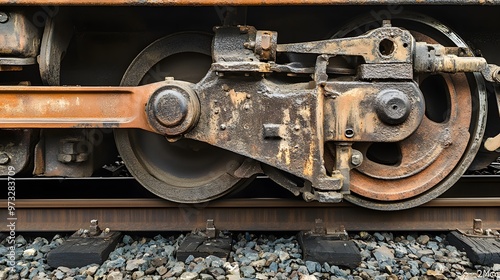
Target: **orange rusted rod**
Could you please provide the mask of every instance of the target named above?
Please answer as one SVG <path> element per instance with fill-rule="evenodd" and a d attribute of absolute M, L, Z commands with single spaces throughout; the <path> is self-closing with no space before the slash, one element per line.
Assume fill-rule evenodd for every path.
<path fill-rule="evenodd" d="M 150 131 L 154 131 L 148 123 L 144 109 L 147 102 L 152 93 L 165 83 L 157 83 L 138 87 L 80 87 L 76 86 L 66 87 L 10 86 L 0 87 L 0 128 L 123 128 L 138 128 Z"/>

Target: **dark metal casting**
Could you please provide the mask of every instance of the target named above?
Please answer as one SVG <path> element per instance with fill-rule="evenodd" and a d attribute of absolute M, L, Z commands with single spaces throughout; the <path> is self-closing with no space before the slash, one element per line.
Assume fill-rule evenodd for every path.
<path fill-rule="evenodd" d="M 197 140 L 250 159 L 227 169 L 223 182 L 229 182 L 218 194 L 222 195 L 231 187 L 231 183 L 269 169 L 273 178 L 295 194 L 302 193 L 305 199 L 326 202 L 339 202 L 345 194 L 351 194 L 352 169 L 357 168 L 362 172 L 376 172 L 382 168 L 379 164 L 367 171 L 363 169 L 363 153 L 352 146 L 357 143 L 387 143 L 404 141 L 416 132 L 422 124 L 432 125 L 425 115 L 425 100 L 419 86 L 413 79 L 414 73 L 459 72 L 481 72 L 492 79 L 498 79 L 498 71 L 483 58 L 471 57 L 467 49 L 418 42 L 408 30 L 391 26 L 386 20 L 382 26 L 357 37 L 287 44 L 278 44 L 276 31 L 258 31 L 252 26 L 224 26 L 215 28 L 212 50 L 213 63 L 205 77 L 197 83 L 170 79 L 154 84 L 137 87 L 153 65 L 170 55 L 159 42 L 178 42 L 171 37 L 161 39 L 150 46 L 153 53 L 160 53 L 158 61 L 134 62 L 127 72 L 128 77 L 123 84 L 131 87 L 72 88 L 52 87 L 3 88 L 5 109 L 0 114 L 0 127 L 92 128 L 96 127 L 139 128 L 165 136 L 172 142 L 180 140 Z M 35 175 L 61 176 L 88 175 L 94 167 L 90 160 L 91 154 L 77 148 L 80 138 L 56 134 L 45 134 L 37 149 L 35 164 Z M 52 73 L 45 68 L 53 64 L 60 65 L 60 59 L 72 30 L 59 30 L 49 22 L 44 37 L 41 67 L 42 77 L 47 84 L 59 84 L 59 67 Z M 281 65 L 275 59 L 281 53 L 317 54 L 315 67 L 304 67 L 298 62 Z M 328 67 L 331 59 L 338 56 L 363 58 L 357 69 L 343 71 Z M 205 188 L 194 201 L 189 192 L 180 185 L 171 197 L 176 200 L 197 202 L 209 200 L 213 195 Z M 459 131 L 446 128 L 441 138 L 430 146 L 437 154 L 449 147 Z M 289 74 L 312 74 L 309 81 L 289 79 L 285 82 L 268 77 L 274 71 Z M 161 193 L 165 182 L 154 178 L 146 179 L 157 193 Z M 303 184 L 295 184 L 287 177 L 279 176 L 280 172 L 300 178 Z M 396 178 L 409 177 L 406 168 L 393 172 Z M 134 153 L 128 142 L 122 142 L 119 146 L 122 151 Z M 428 147 L 413 138 L 413 149 Z M 436 157 L 429 157 L 428 161 L 421 160 L 423 170 Z M 64 38 L 59 45 L 50 45 L 54 38 Z M 75 164 L 85 164 L 86 168 L 77 170 Z M 81 96 L 72 96 L 69 92 L 86 93 Z M 390 198 L 401 198 L 403 194 L 396 193 Z M 131 167 L 144 164 L 138 159 Z M 29 56 L 34 54 L 20 52 L 19 56 Z M 344 73 L 341 77 L 331 77 L 332 72 L 337 75 Z M 149 171 L 141 168 L 136 174 Z M 199 41 L 191 46 L 197 50 Z M 178 53 L 174 44 L 172 54 Z M 0 163 L 9 159 L 0 157 Z M 413 163 L 403 162 L 412 168 Z"/>

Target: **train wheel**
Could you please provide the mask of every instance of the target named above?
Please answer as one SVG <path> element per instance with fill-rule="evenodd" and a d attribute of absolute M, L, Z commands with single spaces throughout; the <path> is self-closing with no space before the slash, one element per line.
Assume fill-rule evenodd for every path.
<path fill-rule="evenodd" d="M 418 129 L 405 140 L 395 143 L 361 143 L 353 146 L 363 153 L 365 159 L 361 166 L 352 172 L 351 181 L 351 194 L 344 197 L 349 201 L 367 208 L 383 210 L 394 210 L 410 208 L 427 202 L 437 197 L 453 185 L 465 171 L 472 161 L 480 146 L 485 127 L 486 109 L 486 95 L 484 83 L 480 75 L 459 73 L 459 74 L 416 75 L 415 79 L 424 95 L 426 109 L 424 118 Z M 427 17 L 416 14 L 395 15 L 391 25 L 408 29 L 417 40 L 431 43 L 438 43 L 448 46 L 467 47 L 464 41 L 445 26 Z M 333 37 L 348 37 L 374 26 L 374 21 L 366 18 L 342 29 Z"/>
<path fill-rule="evenodd" d="M 243 162 L 244 157 L 198 141 L 182 139 L 172 143 L 167 141 L 163 136 L 140 130 L 128 130 L 120 129 L 115 131 L 116 143 L 120 154 L 132 175 L 147 189 L 158 196 L 172 201 L 184 203 L 199 203 L 214 199 L 245 183 L 247 179 L 237 178 L 231 175 Z M 143 50 L 133 61 L 123 76 L 121 85 L 130 86 L 151 83 L 163 80 L 167 77 L 173 77 L 178 80 L 196 83 L 207 73 L 211 65 L 211 36 L 199 33 L 179 33 L 157 40 Z"/>

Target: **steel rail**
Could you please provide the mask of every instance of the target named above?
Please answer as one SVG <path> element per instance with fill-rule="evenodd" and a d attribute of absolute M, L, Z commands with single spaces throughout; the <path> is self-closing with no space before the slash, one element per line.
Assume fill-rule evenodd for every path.
<path fill-rule="evenodd" d="M 484 227 L 500 229 L 500 198 L 496 197 L 486 198 L 439 198 L 419 207 L 402 211 L 386 212 L 375 211 L 355 206 L 348 203 L 331 204 L 309 203 L 298 200 L 268 199 L 228 199 L 194 205 L 173 203 L 159 199 L 99 199 L 95 200 L 65 199 L 33 200 L 16 200 L 16 231 L 73 231 L 79 228 L 86 227 L 91 219 L 98 219 L 103 227 L 108 227 L 113 230 L 130 231 L 186 231 L 205 227 L 207 219 L 213 219 L 217 228 L 229 230 L 256 231 L 289 231 L 308 230 L 313 228 L 315 219 L 321 218 L 327 227 L 335 228 L 342 225 L 349 231 L 367 230 L 406 231 L 447 230 L 470 227 L 474 218 L 482 218 Z M 0 218 L 7 221 L 7 211 L 2 211 Z"/>
<path fill-rule="evenodd" d="M 0 0 L 0 5 L 53 5 L 76 6 L 84 5 L 87 6 L 198 6 L 202 5 L 207 6 L 229 6 L 244 5 L 259 6 L 282 5 L 390 5 L 402 4 L 415 5 L 455 5 L 459 2 L 462 5 L 496 5 L 500 4 L 499 0 L 407 0 L 237 0 L 235 1 L 229 0 L 142 0 Z"/>

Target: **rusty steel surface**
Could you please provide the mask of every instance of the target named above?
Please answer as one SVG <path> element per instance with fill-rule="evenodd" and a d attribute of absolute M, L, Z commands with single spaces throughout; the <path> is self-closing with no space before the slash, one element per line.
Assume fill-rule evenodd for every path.
<path fill-rule="evenodd" d="M 10 12 L 12 13 L 3 13 L 3 20 L 1 24 L 2 28 L 2 32 L 0 34 L 0 57 L 21 58 L 33 58 L 37 56 L 37 52 L 40 45 L 40 32 L 34 24 L 22 13 Z"/>
<path fill-rule="evenodd" d="M 161 87 L 162 82 L 139 87 L 82 87 L 74 86 L 52 87 L 28 86 L 5 86 L 0 88 L 0 95 L 2 99 L 2 109 L 0 113 L 0 127 L 5 128 L 125 128 L 140 128 L 147 130 L 154 131 L 149 125 L 144 111 L 144 107 L 139 105 L 147 103 L 151 94 Z"/>
<path fill-rule="evenodd" d="M 85 226 L 93 219 L 98 219 L 102 226 L 115 230 L 140 231 L 186 231 L 205 227 L 207 219 L 214 219 L 214 224 L 218 229 L 268 231 L 286 231 L 309 230 L 314 227 L 315 219 L 323 219 L 326 227 L 338 227 L 342 224 L 349 231 L 368 230 L 397 230 L 401 231 L 418 230 L 447 230 L 459 228 L 468 228 L 474 218 L 481 218 L 486 228 L 500 228 L 500 198 L 495 197 L 487 198 L 440 198 L 417 208 L 395 212 L 387 212 L 382 215 L 379 211 L 360 208 L 348 203 L 341 203 L 333 206 L 319 203 L 308 203 L 296 200 L 270 199 L 237 199 L 217 201 L 198 205 L 179 204 L 157 199 L 69 200 L 16 200 L 17 231 L 72 231 Z M 3 211 L 2 218 L 6 219 L 7 211 Z"/>
<path fill-rule="evenodd" d="M 101 6 L 160 6 L 183 5 L 215 5 L 219 6 L 228 5 L 260 5 L 264 6 L 271 5 L 353 5 L 357 4 L 366 5 L 395 4 L 424 5 L 458 5 L 496 5 L 500 4 L 500 0 L 238 0 L 236 1 L 226 0 L 142 0 L 56 0 L 0 0 L 0 4 L 9 5 L 78 5 Z"/>
<path fill-rule="evenodd" d="M 474 88 L 475 84 L 469 81 L 467 75 L 462 73 L 452 74 L 441 73 L 433 76 L 418 73 L 418 78 L 424 97 L 443 95 L 447 101 L 445 106 L 440 107 L 441 112 L 447 113 L 443 119 L 425 116 L 418 129 L 409 137 L 398 143 L 399 154 L 397 163 L 393 165 L 389 163 L 385 164 L 368 159 L 352 173 L 351 182 L 351 190 L 354 194 L 345 198 L 356 204 L 375 209 L 401 209 L 429 198 L 429 192 L 437 196 L 443 193 L 461 173 L 463 173 L 468 165 L 463 162 L 471 161 L 479 146 L 477 139 L 482 137 L 484 121 L 483 113 L 477 116 L 476 110 L 485 110 L 484 90 L 480 81 L 476 81 L 479 92 L 477 109 L 465 104 L 474 104 Z M 425 42 L 429 44 L 435 44 L 447 37 L 446 33 L 433 37 L 411 30 L 412 35 L 417 42 Z M 440 26 L 428 20 L 420 20 L 416 18 L 411 18 L 417 22 L 421 22 L 436 30 L 440 30 Z M 467 47 L 461 39 L 456 39 L 453 43 L 460 48 Z M 441 81 L 426 89 L 421 87 L 428 82 L 432 82 L 436 80 Z M 357 147 L 363 154 L 367 156 L 368 148 L 364 145 Z M 391 202 L 413 197 L 413 201 L 396 202 L 389 206 L 387 202 Z M 469 131 L 469 126 L 478 128 Z"/>

